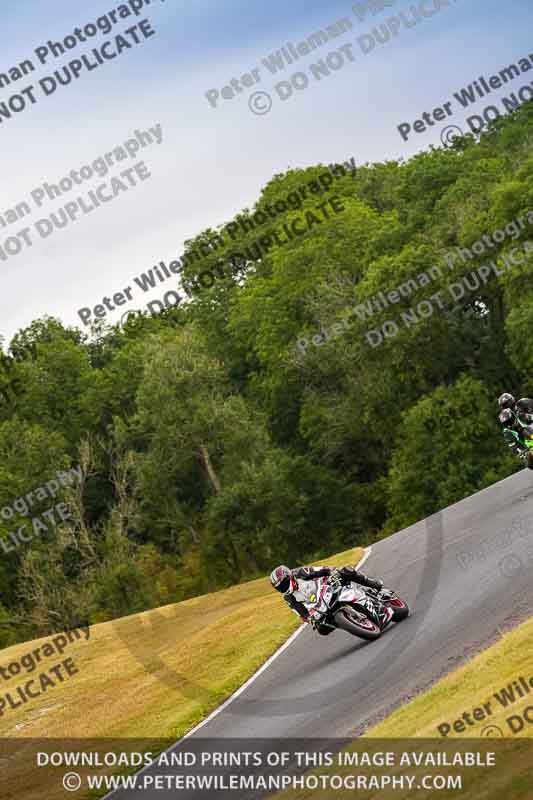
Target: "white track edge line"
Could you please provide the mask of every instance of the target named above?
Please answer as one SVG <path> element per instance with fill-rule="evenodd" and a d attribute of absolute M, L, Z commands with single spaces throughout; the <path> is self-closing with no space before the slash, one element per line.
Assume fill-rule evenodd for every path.
<path fill-rule="evenodd" d="M 275 653 L 271 655 L 263 665 L 238 689 L 220 706 L 212 712 L 209 716 L 181 738 L 177 743 L 183 741 L 191 736 L 219 714 L 226 708 L 252 684 L 292 643 L 302 631 L 307 627 L 304 622 Z M 356 568 L 360 568 L 364 564 L 371 554 L 371 547 L 366 548 L 363 556 L 356 566 Z"/>
<path fill-rule="evenodd" d="M 180 745 L 222 712 L 226 708 L 250 686 L 270 665 L 275 660 L 282 654 L 306 627 L 306 622 L 300 626 L 278 650 L 268 658 L 266 662 L 238 689 L 208 716 L 187 733 L 179 739 L 168 748 L 158 755 L 157 759 L 162 755 L 168 753 Z M 363 556 L 356 566 L 357 570 L 363 565 L 371 555 L 372 547 L 370 546 L 365 549 Z M 135 775 L 140 775 L 148 769 L 157 764 L 157 760 L 141 768 Z M 105 800 L 119 789 L 113 789 L 101 799 Z"/>

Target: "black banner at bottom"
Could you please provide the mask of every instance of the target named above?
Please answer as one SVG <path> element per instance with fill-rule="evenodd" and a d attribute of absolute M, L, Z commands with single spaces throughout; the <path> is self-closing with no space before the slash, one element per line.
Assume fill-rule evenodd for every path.
<path fill-rule="evenodd" d="M 68 797 L 93 798 L 164 800 L 178 796 L 183 800 L 215 800 L 225 798 L 237 800 L 277 796 L 284 800 L 339 799 L 355 797 L 405 800 L 438 796 L 468 800 L 484 796 L 505 796 L 505 800 L 533 797 L 533 739 L 504 737 L 495 729 L 482 739 L 304 739 L 209 739 L 198 735 L 175 742 L 141 739 L 3 739 L 0 743 L 0 765 L 2 772 L 2 799 L 7 800 L 63 800 Z"/>

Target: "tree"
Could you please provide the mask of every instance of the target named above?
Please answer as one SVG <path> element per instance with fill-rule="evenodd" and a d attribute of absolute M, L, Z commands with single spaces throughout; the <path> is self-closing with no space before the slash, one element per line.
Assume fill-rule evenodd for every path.
<path fill-rule="evenodd" d="M 397 436 L 390 472 L 388 531 L 407 526 L 506 476 L 521 465 L 508 451 L 497 424 L 495 398 L 491 397 L 482 383 L 464 375 L 451 387 L 440 387 L 419 401 L 406 412 Z"/>

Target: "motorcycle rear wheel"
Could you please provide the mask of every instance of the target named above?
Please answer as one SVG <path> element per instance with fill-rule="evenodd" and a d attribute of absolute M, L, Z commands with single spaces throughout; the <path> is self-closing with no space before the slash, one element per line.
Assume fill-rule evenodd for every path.
<path fill-rule="evenodd" d="M 351 634 L 369 641 L 373 641 L 379 638 L 381 631 L 378 625 L 368 618 L 364 617 L 364 624 L 357 618 L 365 616 L 356 612 L 349 606 L 344 606 L 334 614 L 334 619 L 337 627 Z"/>

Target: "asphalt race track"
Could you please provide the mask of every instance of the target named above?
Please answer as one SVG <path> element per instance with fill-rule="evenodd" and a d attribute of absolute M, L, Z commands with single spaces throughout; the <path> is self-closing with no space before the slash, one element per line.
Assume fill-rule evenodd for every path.
<path fill-rule="evenodd" d="M 258 678 L 217 715 L 175 747 L 190 745 L 198 739 L 305 738 L 347 737 L 357 735 L 497 638 L 501 632 L 533 613 L 533 471 L 526 469 L 374 545 L 362 571 L 382 578 L 411 606 L 411 616 L 401 624 L 392 626 L 376 643 L 365 643 L 340 630 L 322 638 L 306 627 Z M 172 793 L 143 791 L 144 800 L 160 800 Z M 139 795 L 132 791 L 117 791 L 107 796 L 118 800 Z M 200 793 L 180 792 L 180 797 L 200 797 Z M 147 771 L 161 774 L 164 770 L 153 766 Z M 215 745 L 205 740 L 206 748 Z"/>

